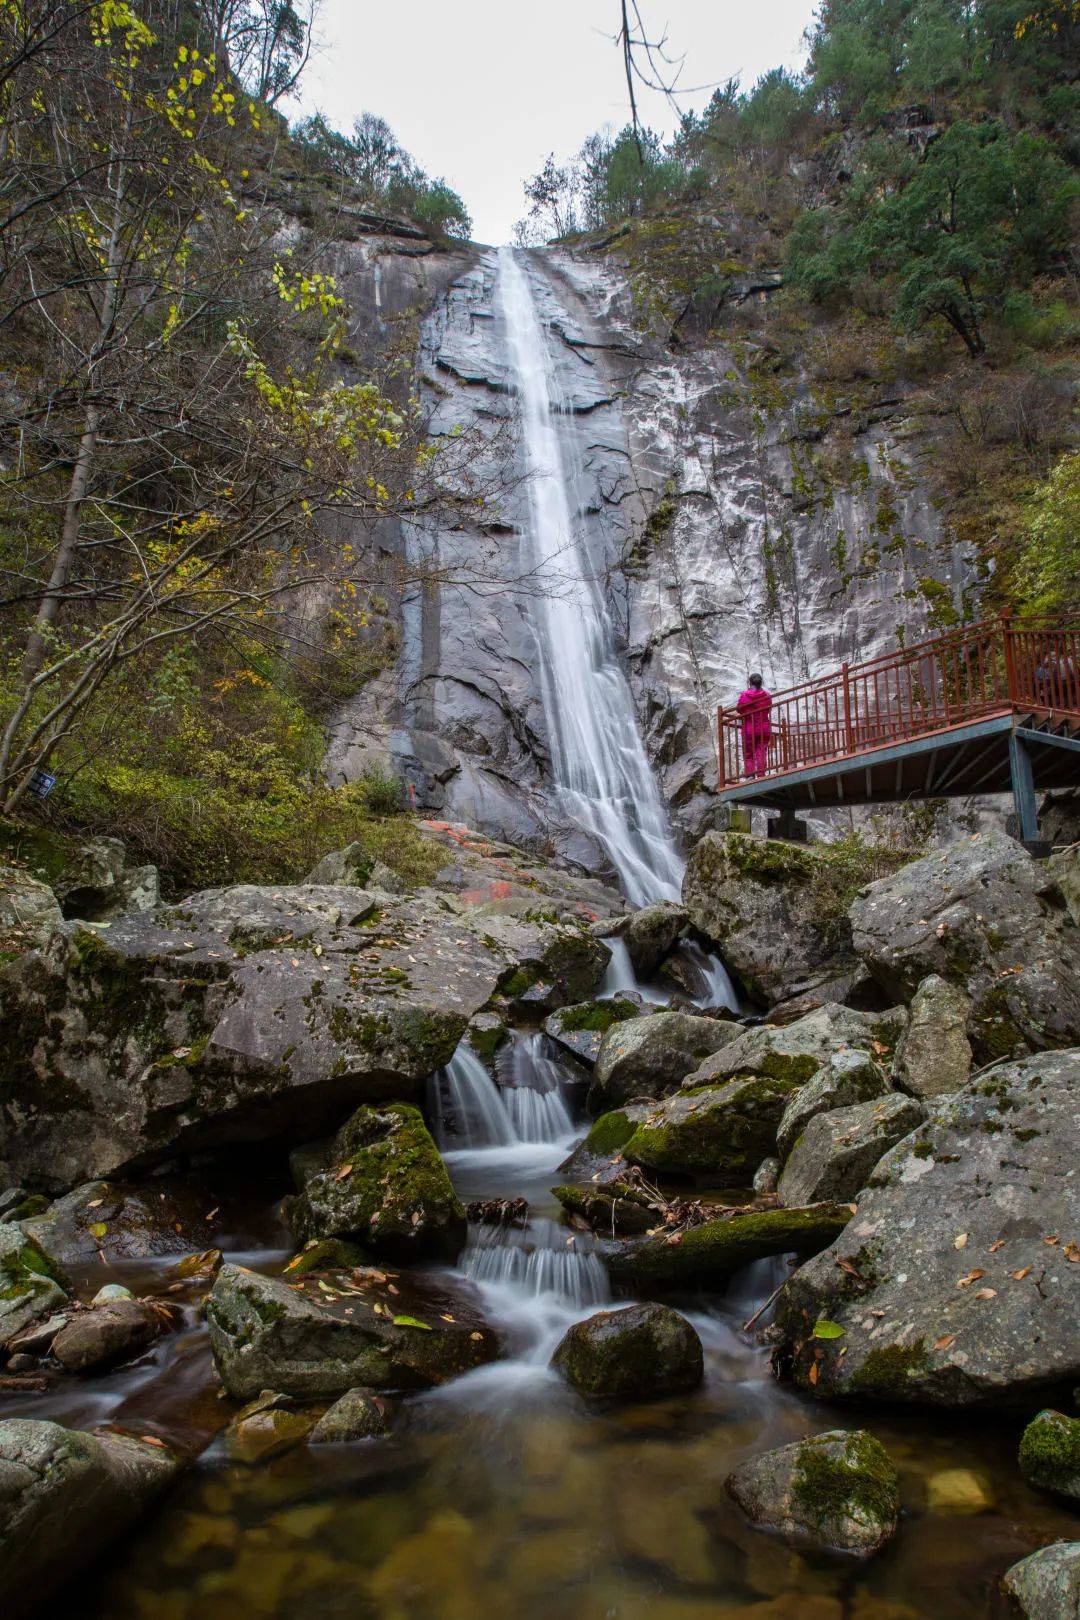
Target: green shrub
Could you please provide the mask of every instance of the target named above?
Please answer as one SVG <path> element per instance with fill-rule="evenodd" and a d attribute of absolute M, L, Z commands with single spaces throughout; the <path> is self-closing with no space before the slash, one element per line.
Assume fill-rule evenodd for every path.
<path fill-rule="evenodd" d="M 377 766 L 371 766 L 364 771 L 355 786 L 362 803 L 371 814 L 384 816 L 398 813 L 402 807 L 402 783 L 396 775 Z"/>

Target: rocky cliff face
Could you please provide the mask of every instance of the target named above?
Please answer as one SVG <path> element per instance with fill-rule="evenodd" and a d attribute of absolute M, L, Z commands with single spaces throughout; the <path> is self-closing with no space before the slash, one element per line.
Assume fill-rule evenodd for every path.
<path fill-rule="evenodd" d="M 573 486 L 573 508 L 627 666 L 646 743 L 677 824 L 692 837 L 715 815 L 715 710 L 759 667 L 773 689 L 914 639 L 925 623 L 930 599 L 959 598 L 972 581 L 968 560 L 945 539 L 920 466 L 927 443 L 901 382 L 891 379 L 853 401 L 806 370 L 778 381 L 769 331 L 776 277 L 732 284 L 716 339 L 674 349 L 640 333 L 623 267 L 601 252 L 559 249 L 530 252 L 527 263 L 556 378 L 564 465 Z M 523 568 L 516 530 L 526 513 L 507 335 L 498 302 L 496 252 L 411 259 L 405 276 L 369 250 L 369 266 L 346 279 L 354 304 L 428 305 L 420 331 L 420 364 L 436 435 L 482 425 L 492 464 L 501 466 L 503 500 L 461 527 L 416 532 L 398 542 L 438 571 L 438 583 L 406 595 L 402 605 L 403 649 L 396 681 L 368 688 L 340 715 L 328 763 L 338 780 L 356 774 L 375 746 L 393 754 L 420 806 L 601 871 L 604 857 L 580 829 L 567 825 L 550 794 L 549 746 L 538 688 L 534 589 Z"/>

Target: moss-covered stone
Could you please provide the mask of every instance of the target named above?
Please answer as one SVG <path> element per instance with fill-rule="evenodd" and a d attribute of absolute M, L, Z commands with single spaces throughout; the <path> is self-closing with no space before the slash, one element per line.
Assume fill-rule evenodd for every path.
<path fill-rule="evenodd" d="M 618 1152 L 632 1136 L 636 1128 L 635 1122 L 625 1110 L 611 1110 L 597 1118 L 582 1145 L 585 1150 L 597 1156 L 605 1156 Z"/>
<path fill-rule="evenodd" d="M 285 1276 L 295 1278 L 332 1269 L 352 1269 L 370 1264 L 370 1255 L 358 1245 L 336 1238 L 313 1240 L 285 1265 Z"/>
<path fill-rule="evenodd" d="M 657 1223 L 658 1215 L 655 1205 L 641 1189 L 626 1181 L 615 1181 L 592 1187 L 563 1185 L 552 1188 L 553 1194 L 567 1213 L 578 1216 L 601 1234 L 641 1234 Z"/>
<path fill-rule="evenodd" d="M 696 1388 L 703 1378 L 703 1352 L 700 1339 L 690 1323 L 678 1313 L 661 1305 L 637 1305 L 618 1310 L 601 1312 L 571 1326 L 551 1359 L 580 1393 L 594 1397 L 638 1399 L 685 1392 Z"/>
<path fill-rule="evenodd" d="M 1047 1408 L 1039 1413 L 1025 1429 L 1020 1445 L 1019 1462 L 1022 1473 L 1031 1484 L 1080 1502 L 1080 1419 Z"/>
<path fill-rule="evenodd" d="M 898 1472 L 881 1444 L 866 1431 L 827 1431 L 745 1462 L 728 1478 L 727 1489 L 754 1524 L 779 1531 L 822 1550 L 839 1551 L 866 1558 L 880 1550 L 895 1533 L 900 1505 Z"/>
<path fill-rule="evenodd" d="M 638 1004 L 625 998 L 617 997 L 581 1003 L 556 1010 L 545 1019 L 543 1028 L 546 1034 L 571 1055 L 587 1065 L 594 1064 L 599 1054 L 604 1035 L 616 1024 L 637 1017 L 641 1010 Z"/>
<path fill-rule="evenodd" d="M 623 1246 L 606 1260 L 614 1282 L 648 1292 L 720 1287 L 747 1263 L 772 1255 L 794 1253 L 805 1256 L 820 1252 L 833 1242 L 851 1219 L 852 1211 L 848 1204 L 823 1203 L 796 1210 L 779 1208 L 736 1210 L 677 1234 L 666 1234 Z"/>
<path fill-rule="evenodd" d="M 793 1088 L 791 1082 L 760 1076 L 745 1076 L 722 1085 L 681 1092 L 651 1108 L 623 1147 L 624 1157 L 651 1170 L 709 1177 L 713 1184 L 728 1187 L 749 1186 L 758 1164 L 775 1150 L 777 1126 Z"/>
<path fill-rule="evenodd" d="M 12 1223 L 0 1224 L 0 1347 L 16 1335 L 39 1315 L 66 1302 L 70 1286 L 61 1270 L 38 1245 L 26 1237 L 20 1228 Z"/>

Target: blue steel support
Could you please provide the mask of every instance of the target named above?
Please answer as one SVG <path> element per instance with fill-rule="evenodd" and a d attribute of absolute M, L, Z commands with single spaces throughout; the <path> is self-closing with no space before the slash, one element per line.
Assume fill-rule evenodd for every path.
<path fill-rule="evenodd" d="M 1020 839 L 1026 844 L 1036 843 L 1038 839 L 1037 806 L 1031 757 L 1026 743 L 1018 731 L 1011 731 L 1009 738 L 1009 749 L 1012 789 Z"/>

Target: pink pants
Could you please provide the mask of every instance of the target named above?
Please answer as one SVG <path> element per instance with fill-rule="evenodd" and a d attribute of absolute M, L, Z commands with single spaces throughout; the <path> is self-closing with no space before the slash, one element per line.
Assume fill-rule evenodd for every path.
<path fill-rule="evenodd" d="M 747 776 L 754 777 L 762 775 L 767 770 L 769 738 L 751 735 L 744 735 L 743 744 Z"/>

